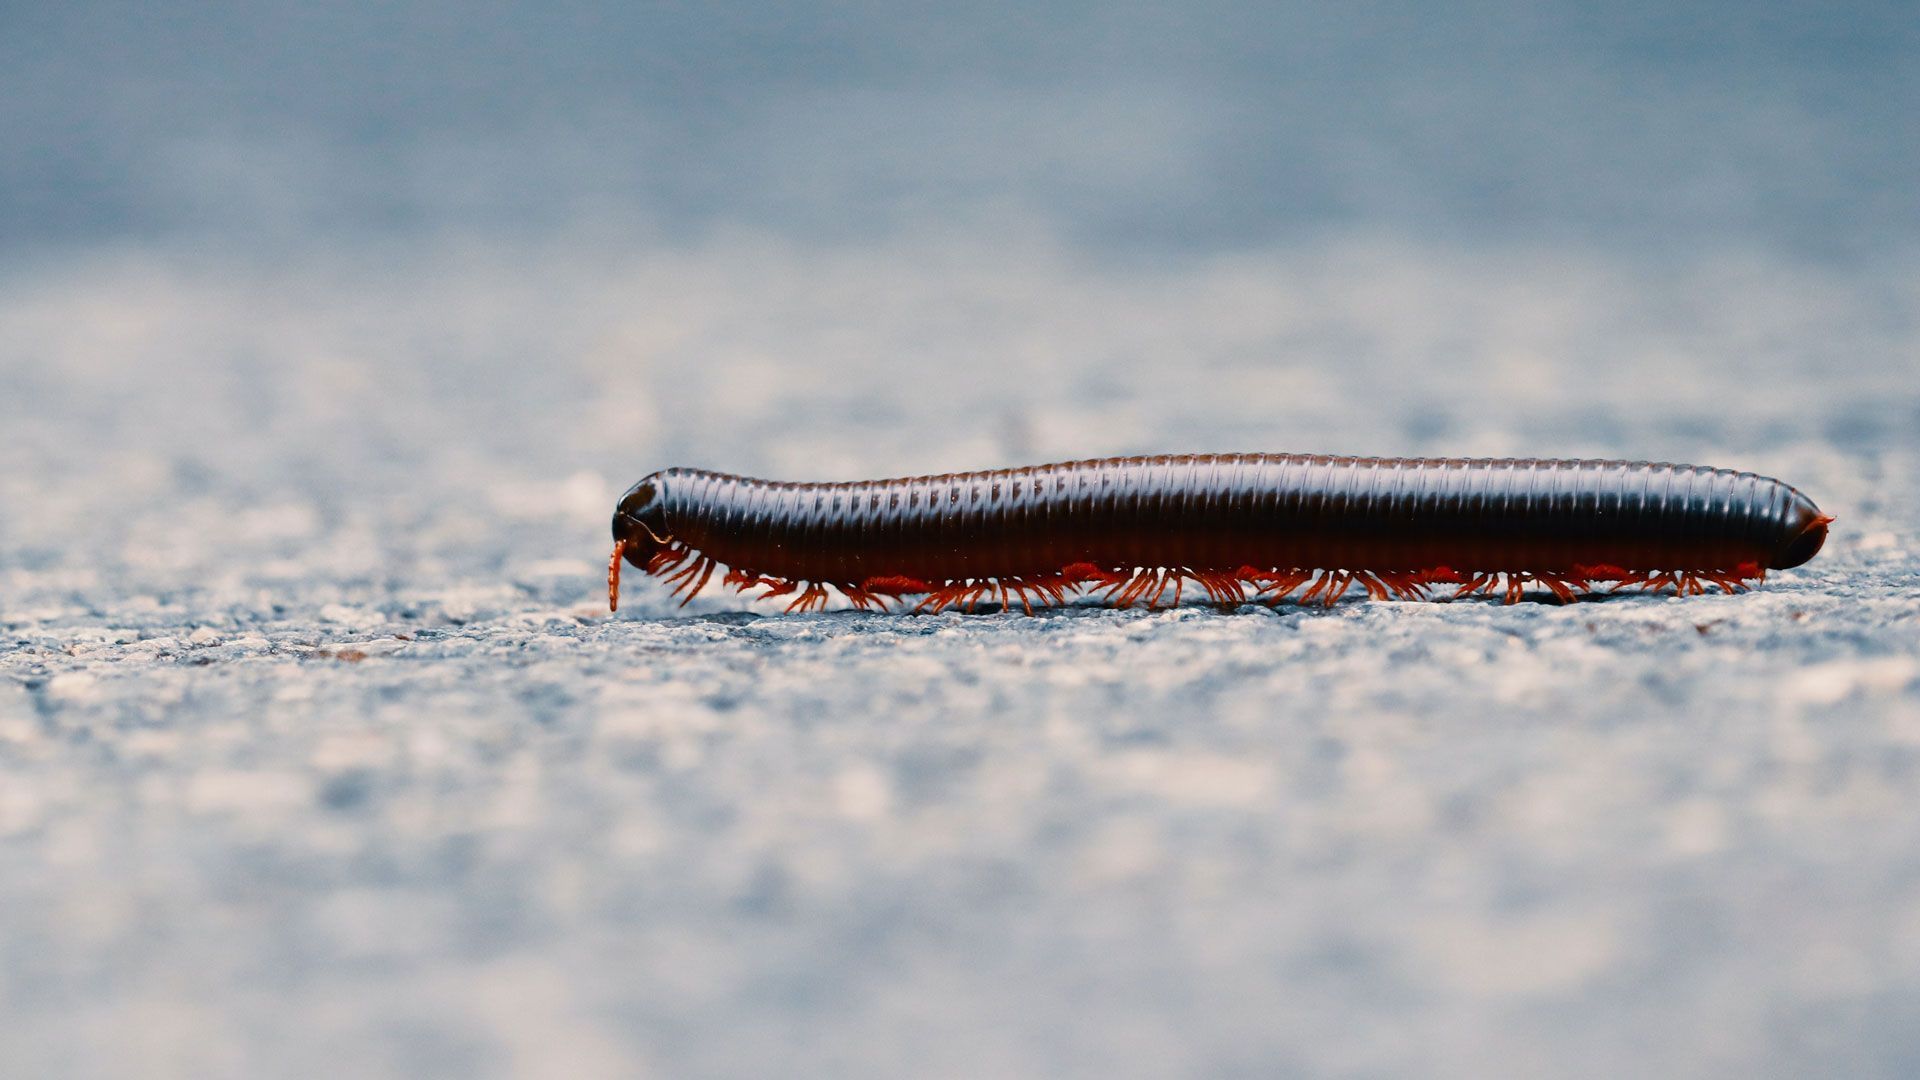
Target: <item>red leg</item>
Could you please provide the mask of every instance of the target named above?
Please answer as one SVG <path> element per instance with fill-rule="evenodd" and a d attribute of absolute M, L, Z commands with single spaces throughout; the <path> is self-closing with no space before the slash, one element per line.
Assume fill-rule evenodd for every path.
<path fill-rule="evenodd" d="M 1577 598 L 1573 589 L 1562 576 L 1551 574 L 1536 575 L 1535 579 L 1545 585 L 1561 603 L 1573 603 Z"/>

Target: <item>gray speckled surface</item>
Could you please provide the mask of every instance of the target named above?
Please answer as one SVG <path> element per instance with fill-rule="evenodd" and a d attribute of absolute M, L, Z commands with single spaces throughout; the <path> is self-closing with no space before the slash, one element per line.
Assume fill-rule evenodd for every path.
<path fill-rule="evenodd" d="M 49 1076 L 1142 1075 L 1893 1075 L 1920 1071 L 1920 330 L 1920 274 L 1904 262 L 1848 269 L 1744 252 L 1651 265 L 1544 250 L 1458 251 L 1370 239 L 1114 266 L 1033 235 L 1010 245 L 939 235 L 821 250 L 746 235 L 607 256 L 590 244 L 349 249 L 277 265 L 182 253 L 96 251 L 15 265 L 0 286 L 0 1073 Z M 1757 469 L 1798 483 L 1840 519 L 1826 554 L 1751 595 L 1547 606 L 1343 604 L 1329 611 L 1056 612 L 1040 617 L 785 616 L 711 592 L 681 612 L 635 575 L 618 619 L 602 612 L 607 515 L 621 486 L 665 463 L 825 480 L 1136 451 L 1229 450 L 1647 456 Z"/>

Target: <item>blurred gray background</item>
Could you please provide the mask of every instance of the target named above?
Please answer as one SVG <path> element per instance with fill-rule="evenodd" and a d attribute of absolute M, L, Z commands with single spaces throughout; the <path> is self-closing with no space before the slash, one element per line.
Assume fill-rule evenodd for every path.
<path fill-rule="evenodd" d="M 583 227 L 607 237 L 695 240 L 723 228 L 759 228 L 813 241 L 877 239 L 909 227 L 1026 220 L 1099 250 L 1209 253 L 1360 230 L 1455 243 L 1575 243 L 1646 255 L 1753 244 L 1842 259 L 1904 251 L 1920 218 L 1913 177 L 1919 29 L 1907 4 L 1472 4 L 1439 14 L 1420 4 L 1363 4 L 1337 10 L 1291 5 L 952 5 L 458 4 L 413 0 L 396 4 L 8 5 L 1 218 L 11 246 L 204 238 L 217 246 L 310 248 L 316 239 L 470 230 L 525 239 Z"/>
<path fill-rule="evenodd" d="M 900 5 L 0 4 L 0 1074 L 28 1076 L 636 1076 L 1910 1075 L 1920 1069 L 1920 707 L 1920 22 L 1906 5 Z M 635 574 L 617 620 L 603 612 L 607 516 L 627 483 L 669 463 L 826 480 L 1184 449 L 1640 457 L 1750 468 L 1797 483 L 1839 519 L 1826 554 L 1749 596 L 1504 607 L 1480 603 L 917 618 L 781 614 L 712 589 L 681 610 Z"/>

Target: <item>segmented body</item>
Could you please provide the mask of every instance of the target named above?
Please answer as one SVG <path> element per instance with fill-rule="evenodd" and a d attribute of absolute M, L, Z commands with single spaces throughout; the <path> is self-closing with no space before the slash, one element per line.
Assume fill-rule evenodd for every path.
<path fill-rule="evenodd" d="M 1189 580 L 1220 604 L 1297 598 L 1331 603 L 1356 584 L 1375 597 L 1426 598 L 1438 584 L 1517 600 L 1531 583 L 1564 601 L 1599 582 L 1698 593 L 1710 584 L 1735 592 L 1770 568 L 1797 565 L 1818 550 L 1829 518 L 1792 486 L 1751 473 L 1675 464 L 1597 460 L 1378 458 L 1262 454 L 1105 458 L 1034 467 L 847 483 L 785 483 L 679 467 L 655 473 L 630 489 L 615 516 L 614 576 L 623 557 L 691 596 L 722 566 L 729 584 L 792 597 L 800 611 L 823 605 L 830 585 L 861 607 L 884 607 L 895 597 L 925 593 L 917 608 L 933 610 L 995 597 L 1003 604 L 1057 603 L 1089 586 L 1118 604 L 1176 602 Z"/>

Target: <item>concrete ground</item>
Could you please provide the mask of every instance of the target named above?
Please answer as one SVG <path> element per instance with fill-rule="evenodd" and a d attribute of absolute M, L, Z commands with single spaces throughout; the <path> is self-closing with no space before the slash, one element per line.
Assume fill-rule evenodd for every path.
<path fill-rule="evenodd" d="M 161 249 L 101 250 L 8 264 L 0 290 L 0 1066 L 5 1076 L 1336 1076 L 1913 1075 L 1920 1060 L 1920 267 L 1838 267 L 1740 251 L 1658 264 L 1550 250 L 1459 251 L 1360 238 L 1227 257 L 1099 262 L 1035 235 L 1010 245 L 947 235 L 818 250 L 744 235 L 612 255 L 591 244 L 340 249 L 268 264 Z M 823 480 L 1187 449 L 1649 457 L 1753 469 L 1796 483 L 1839 518 L 1825 554 L 1745 597 L 1624 597 L 1569 606 L 1344 602 L 1330 610 L 1060 611 L 1039 616 L 787 616 L 712 589 L 681 611 L 636 574 L 617 618 L 603 611 L 608 514 L 625 484 L 668 463 Z"/>

